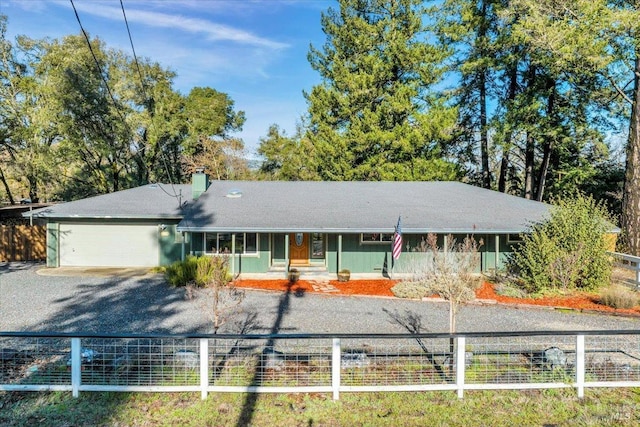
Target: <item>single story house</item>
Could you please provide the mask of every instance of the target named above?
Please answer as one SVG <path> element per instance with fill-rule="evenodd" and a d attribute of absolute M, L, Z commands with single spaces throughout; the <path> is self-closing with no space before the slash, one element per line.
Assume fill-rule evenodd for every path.
<path fill-rule="evenodd" d="M 204 255 L 229 254 L 233 272 L 244 276 L 273 274 L 282 278 L 289 268 L 333 274 L 347 268 L 354 276 L 381 277 L 393 272 L 405 272 L 420 253 L 415 251 L 427 233 L 437 233 L 443 246 L 448 234 L 458 239 L 471 235 L 477 240 L 482 239 L 478 269 L 484 271 L 501 268 L 513 245 L 532 223 L 544 219 L 549 213 L 549 205 L 457 182 L 295 182 L 273 181 L 211 181 L 204 172 L 193 174 L 192 185 L 153 184 L 57 205 L 34 211 L 31 215 L 47 221 L 47 266 L 101 266 L 118 267 L 167 265 L 188 255 Z M 391 248 L 394 229 L 400 217 L 403 239 L 402 253 L 397 261 L 392 259 Z"/>

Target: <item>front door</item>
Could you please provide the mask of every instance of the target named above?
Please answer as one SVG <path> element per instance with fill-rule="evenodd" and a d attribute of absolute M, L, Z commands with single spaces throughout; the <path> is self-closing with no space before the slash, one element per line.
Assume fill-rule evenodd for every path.
<path fill-rule="evenodd" d="M 309 235 L 306 233 L 291 233 L 289 236 L 289 257 L 291 265 L 309 265 Z"/>

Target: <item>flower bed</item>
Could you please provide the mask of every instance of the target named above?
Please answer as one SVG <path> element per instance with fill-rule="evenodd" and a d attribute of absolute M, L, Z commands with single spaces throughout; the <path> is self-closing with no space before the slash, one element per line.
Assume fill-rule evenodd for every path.
<path fill-rule="evenodd" d="M 583 310 L 590 310 L 624 314 L 640 315 L 640 307 L 635 307 L 631 309 L 615 309 L 599 303 L 599 296 L 595 294 L 581 293 L 569 296 L 556 296 L 536 298 L 519 298 L 497 295 L 492 284 L 486 282 L 475 292 L 478 299 L 494 300 L 500 303 L 545 306 Z M 374 279 L 372 280 L 352 280 L 348 282 L 330 281 L 331 285 L 339 291 L 331 294 L 340 295 L 356 295 L 393 297 L 391 289 L 398 281 L 383 279 Z M 278 291 L 288 291 L 297 293 L 314 292 L 323 292 L 314 289 L 312 281 L 300 280 L 294 283 L 284 280 L 241 280 L 235 283 L 239 287 Z"/>

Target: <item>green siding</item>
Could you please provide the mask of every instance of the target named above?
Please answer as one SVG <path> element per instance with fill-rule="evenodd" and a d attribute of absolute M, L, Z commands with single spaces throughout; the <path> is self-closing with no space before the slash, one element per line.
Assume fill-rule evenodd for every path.
<path fill-rule="evenodd" d="M 182 246 L 181 233 L 176 231 L 176 224 L 165 224 L 167 228 L 163 231 L 160 232 L 159 239 L 160 255 L 159 260 L 160 266 L 169 265 L 176 261 L 180 261 L 182 254 Z"/>
<path fill-rule="evenodd" d="M 403 234 L 403 252 L 398 260 L 392 260 L 391 251 L 391 242 L 371 243 L 361 243 L 359 234 L 342 234 L 342 254 L 338 256 L 339 242 L 339 235 L 335 234 L 326 235 L 326 247 L 325 260 L 312 260 L 312 262 L 324 262 L 329 272 L 335 273 L 340 269 L 348 269 L 354 273 L 378 274 L 382 276 L 388 276 L 391 271 L 398 273 L 409 272 L 413 267 L 425 254 L 416 250 L 426 236 L 422 235 Z M 286 264 L 285 234 L 281 233 L 272 234 L 262 233 L 259 237 L 259 250 L 258 255 L 234 255 L 234 272 L 239 273 L 263 273 L 269 271 L 272 264 Z M 488 271 L 496 269 L 496 235 L 475 235 L 474 239 L 483 241 L 479 249 L 480 257 L 478 264 L 477 271 Z M 497 268 L 503 269 L 508 253 L 512 250 L 506 235 L 500 235 L 498 245 L 499 250 Z M 192 233 L 187 240 L 187 254 L 202 255 L 202 233 Z M 444 247 L 445 235 L 439 234 L 437 243 L 440 248 Z M 451 237 L 460 242 L 467 235 L 454 235 Z M 175 252 L 171 252 L 171 257 L 180 252 L 178 247 Z"/>
<path fill-rule="evenodd" d="M 47 232 L 46 236 L 47 252 L 46 267 L 59 267 L 58 249 L 59 247 L 59 230 L 58 223 L 47 223 Z"/>
<path fill-rule="evenodd" d="M 269 234 L 259 234 L 258 237 L 259 240 L 258 245 L 258 255 L 252 255 L 236 254 L 233 261 L 234 267 L 234 273 L 259 273 L 268 271 L 270 266 L 269 255 Z"/>
<path fill-rule="evenodd" d="M 420 262 L 420 258 L 425 254 L 415 249 L 421 245 L 424 235 L 417 235 L 403 234 L 403 252 L 398 260 L 392 260 L 391 251 L 391 242 L 371 243 L 360 243 L 360 234 L 343 234 L 342 239 L 342 252 L 340 268 L 347 269 L 355 273 L 379 273 L 386 276 L 393 268 L 394 272 L 407 272 L 411 270 L 416 262 Z M 473 237 L 478 241 L 482 240 L 482 244 L 479 248 L 480 258 L 476 272 L 494 270 L 496 266 L 496 248 L 495 235 L 477 235 Z M 329 236 L 329 249 L 327 253 L 329 271 L 336 272 L 338 268 L 337 254 L 338 242 L 338 235 Z M 506 237 L 502 234 L 499 238 L 498 270 L 503 268 L 508 254 L 511 250 L 511 246 L 507 244 Z M 444 235 L 440 234 L 437 243 L 440 248 L 444 247 Z M 467 235 L 451 235 L 458 242 L 462 241 Z"/>
<path fill-rule="evenodd" d="M 286 263 L 285 238 L 285 234 L 272 234 L 272 244 L 271 248 L 272 252 L 271 256 L 274 263 Z"/>
<path fill-rule="evenodd" d="M 270 253 L 269 234 L 258 234 L 258 255 L 239 254 L 235 254 L 230 261 L 234 273 L 260 273 L 268 271 L 270 267 Z M 203 239 L 204 233 L 187 233 L 187 242 L 185 254 L 190 255 L 199 256 L 203 255 Z"/>

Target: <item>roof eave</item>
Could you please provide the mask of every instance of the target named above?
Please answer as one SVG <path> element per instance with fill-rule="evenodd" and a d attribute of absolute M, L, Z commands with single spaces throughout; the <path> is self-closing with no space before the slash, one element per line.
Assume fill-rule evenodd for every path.
<path fill-rule="evenodd" d="M 31 215 L 28 213 L 23 213 L 22 217 L 31 217 L 41 219 L 63 219 L 67 220 L 70 219 L 74 220 L 81 219 L 112 219 L 125 220 L 129 219 L 142 220 L 163 219 L 180 220 L 184 219 L 182 215 L 170 215 L 166 214 L 150 215 L 89 215 L 67 214 L 56 214 L 52 215 L 46 214 L 37 214 Z"/>
<path fill-rule="evenodd" d="M 292 233 L 296 232 L 309 233 L 316 232 L 320 233 L 341 234 L 370 233 L 394 233 L 395 229 L 391 228 L 382 229 L 380 228 L 322 228 L 304 227 L 300 228 L 278 227 L 269 228 L 267 227 L 245 227 L 241 228 L 235 227 L 206 227 L 184 226 L 177 225 L 176 230 L 179 232 L 243 232 L 266 233 Z M 409 228 L 403 227 L 402 233 L 407 234 L 426 234 L 430 233 L 445 234 L 510 234 L 526 232 L 529 229 L 444 229 L 422 228 Z"/>

